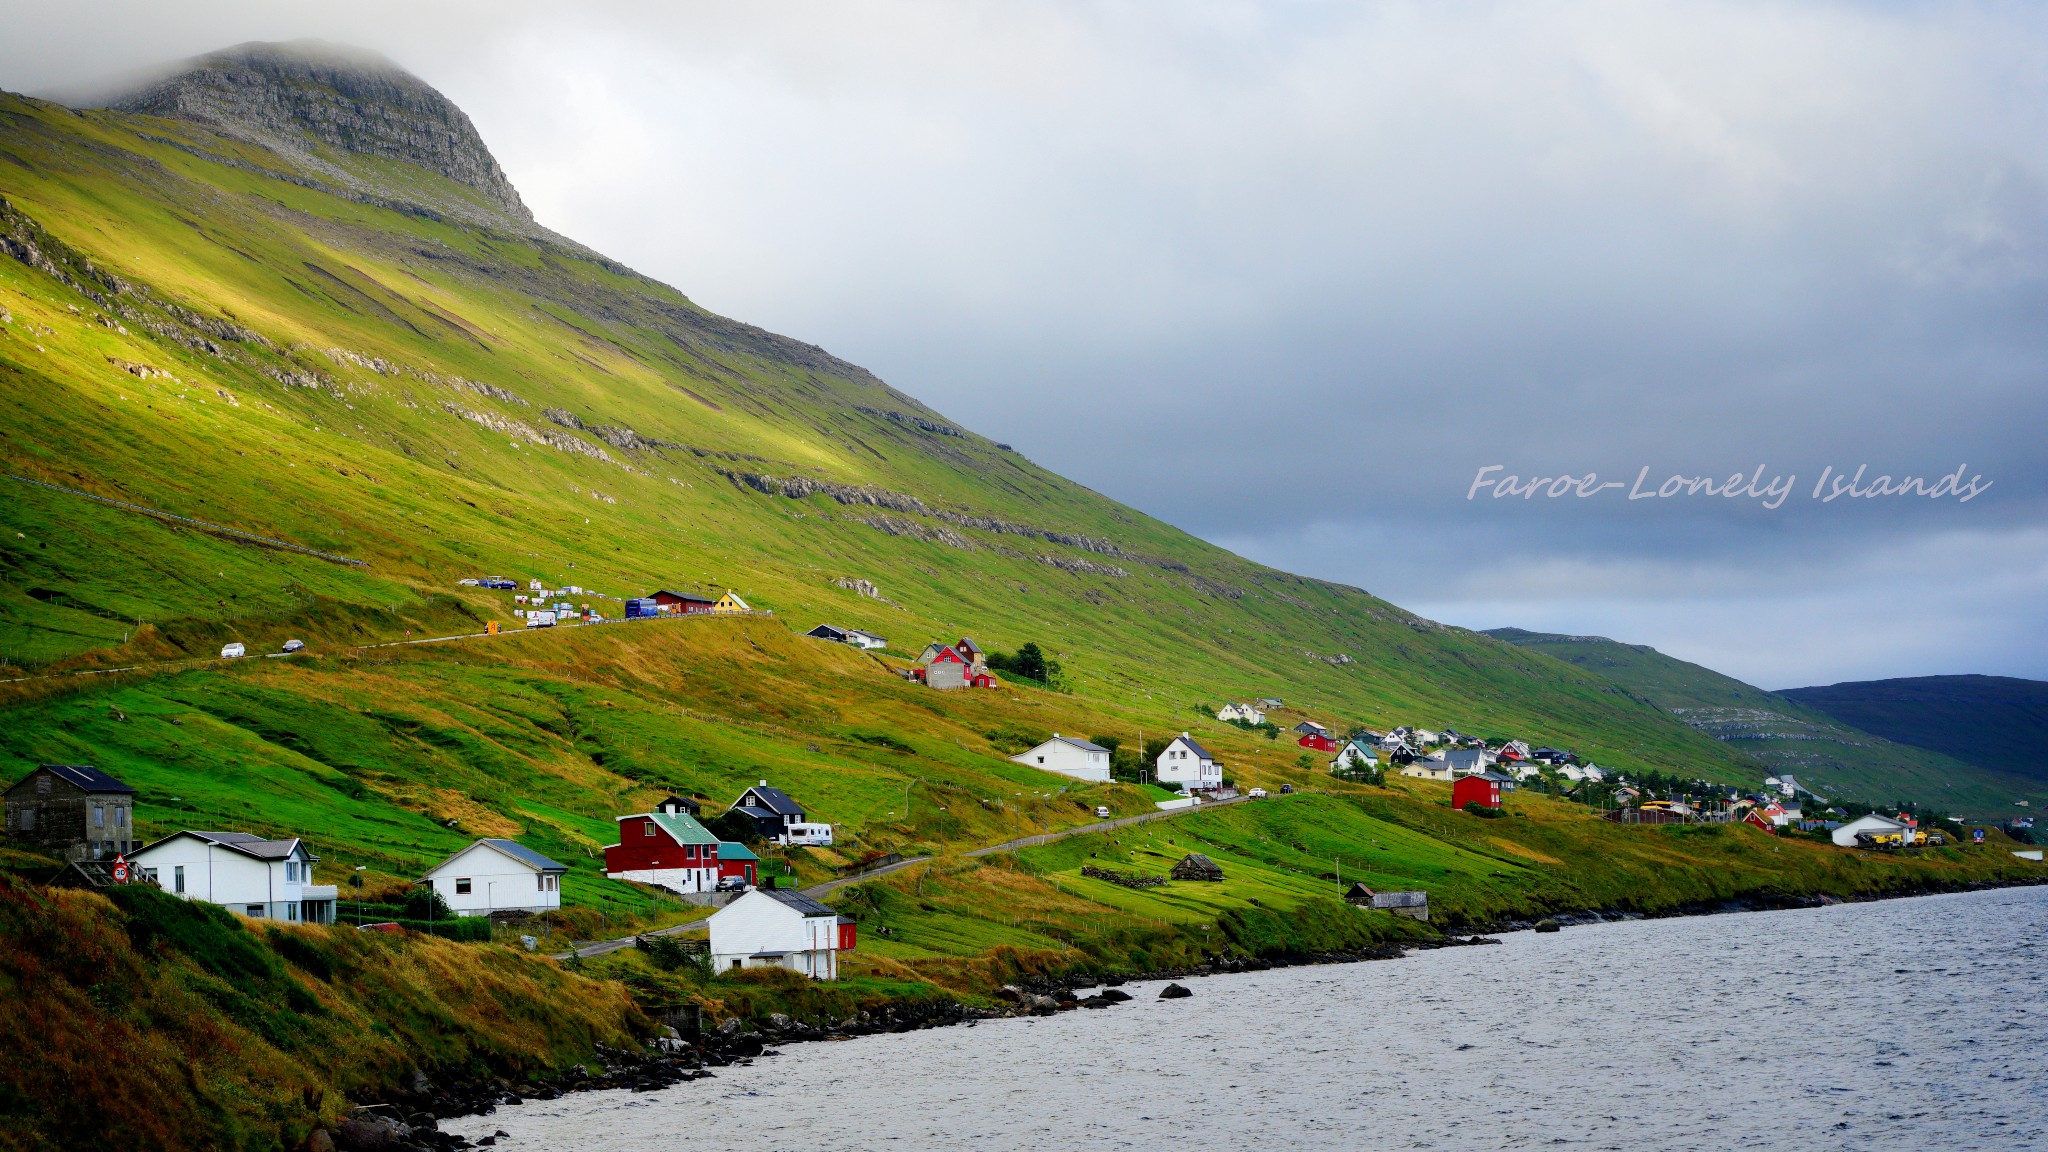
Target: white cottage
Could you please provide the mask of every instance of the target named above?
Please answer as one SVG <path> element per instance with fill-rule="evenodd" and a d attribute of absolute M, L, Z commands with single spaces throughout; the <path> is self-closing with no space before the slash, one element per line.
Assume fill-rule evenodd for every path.
<path fill-rule="evenodd" d="M 1010 757 L 1014 762 L 1092 782 L 1110 782 L 1110 750 L 1087 740 L 1062 736 L 1056 732 L 1052 738 L 1022 754 Z"/>
<path fill-rule="evenodd" d="M 1253 705 L 1238 703 L 1228 703 L 1217 711 L 1216 716 L 1219 720 L 1230 722 L 1234 721 L 1258 725 L 1265 721 L 1265 713 Z"/>
<path fill-rule="evenodd" d="M 1453 777 L 1452 765 L 1446 760 L 1419 758 L 1401 767 L 1399 775 L 1423 779 L 1450 781 Z"/>
<path fill-rule="evenodd" d="M 794 889 L 752 889 L 709 918 L 711 964 L 716 971 L 761 967 L 783 967 L 820 980 L 837 979 L 838 953 L 854 949 L 854 922 L 837 914 L 833 909 Z"/>
<path fill-rule="evenodd" d="M 427 873 L 420 882 L 437 893 L 456 915 L 487 915 L 494 912 L 546 912 L 560 908 L 562 879 L 568 867 L 511 840 L 486 837 L 455 853 Z"/>
<path fill-rule="evenodd" d="M 1356 769 L 1372 770 L 1378 767 L 1378 759 L 1376 751 L 1362 738 L 1354 738 L 1345 744 L 1329 764 L 1333 772 L 1344 772 Z"/>
<path fill-rule="evenodd" d="M 337 887 L 313 884 L 313 869 L 318 860 L 298 837 L 272 840 L 246 833 L 185 830 L 165 837 L 135 852 L 129 861 L 139 879 L 180 897 L 215 903 L 245 916 L 314 923 L 333 923 Z"/>
<path fill-rule="evenodd" d="M 1222 765 L 1184 731 L 1166 746 L 1157 757 L 1155 763 L 1157 782 L 1163 785 L 1178 785 L 1190 792 L 1219 790 L 1222 785 Z"/>

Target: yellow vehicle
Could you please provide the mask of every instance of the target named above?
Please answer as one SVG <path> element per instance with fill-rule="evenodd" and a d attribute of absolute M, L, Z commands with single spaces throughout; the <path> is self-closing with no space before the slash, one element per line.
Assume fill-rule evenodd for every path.
<path fill-rule="evenodd" d="M 1670 810 L 1673 802 L 1665 800 L 1652 800 L 1642 802 L 1638 807 L 1647 810 L 1657 809 L 1662 810 Z"/>
<path fill-rule="evenodd" d="M 1887 833 L 1859 833 L 1856 838 L 1859 845 L 1866 848 L 1895 849 L 1904 845 L 1904 834 L 1896 832 Z"/>

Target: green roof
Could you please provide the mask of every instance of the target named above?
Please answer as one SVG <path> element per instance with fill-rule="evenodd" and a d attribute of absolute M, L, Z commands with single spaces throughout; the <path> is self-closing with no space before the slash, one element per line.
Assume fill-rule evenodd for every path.
<path fill-rule="evenodd" d="M 671 813 L 658 812 L 649 814 L 650 818 L 680 844 L 717 844 L 719 840 L 693 817 L 683 812 Z"/>
<path fill-rule="evenodd" d="M 722 861 L 729 860 L 760 860 L 758 856 L 742 844 L 731 842 L 719 842 L 717 859 Z"/>

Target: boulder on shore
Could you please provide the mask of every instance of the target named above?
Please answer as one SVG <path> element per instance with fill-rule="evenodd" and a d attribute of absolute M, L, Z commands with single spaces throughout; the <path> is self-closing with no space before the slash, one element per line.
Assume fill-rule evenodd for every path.
<path fill-rule="evenodd" d="M 1170 983 L 1159 993 L 1159 999 L 1172 999 L 1189 998 L 1194 994 L 1189 989 L 1177 983 Z"/>

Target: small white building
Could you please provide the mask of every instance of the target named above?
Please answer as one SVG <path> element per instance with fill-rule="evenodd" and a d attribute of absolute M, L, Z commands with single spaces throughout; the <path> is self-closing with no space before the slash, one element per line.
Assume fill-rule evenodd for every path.
<path fill-rule="evenodd" d="M 214 903 L 250 917 L 314 923 L 333 923 L 337 887 L 313 884 L 313 869 L 318 860 L 298 838 L 272 840 L 246 833 L 186 830 L 174 833 L 135 852 L 129 862 L 139 880 L 152 883 L 177 896 Z"/>
<path fill-rule="evenodd" d="M 1253 705 L 1238 703 L 1228 703 L 1218 710 L 1216 714 L 1217 719 L 1227 722 L 1235 721 L 1257 725 L 1265 722 L 1265 713 Z"/>
<path fill-rule="evenodd" d="M 1052 738 L 1022 754 L 1010 757 L 1013 762 L 1092 782 L 1109 782 L 1111 777 L 1109 749 L 1080 738 L 1065 737 L 1056 732 Z"/>
<path fill-rule="evenodd" d="M 1484 750 L 1459 749 L 1455 750 L 1441 750 L 1431 753 L 1428 759 L 1432 761 L 1440 761 L 1449 767 L 1451 778 L 1477 774 L 1485 771 L 1492 765 L 1492 759 Z"/>
<path fill-rule="evenodd" d="M 1832 831 L 1831 837 L 1834 844 L 1845 847 L 1856 847 L 1858 834 L 1884 835 L 1895 834 L 1910 837 L 1913 830 L 1900 821 L 1874 814 L 1870 814 L 1842 824 Z"/>
<path fill-rule="evenodd" d="M 1358 769 L 1370 770 L 1378 768 L 1378 757 L 1375 749 L 1359 737 L 1346 742 L 1329 765 L 1333 772 L 1343 772 Z"/>
<path fill-rule="evenodd" d="M 455 853 L 425 874 L 421 881 L 439 895 L 456 915 L 488 915 L 496 911 L 545 912 L 560 908 L 562 879 L 568 868 L 507 838 L 484 838 Z"/>
<path fill-rule="evenodd" d="M 1222 765 L 1184 731 L 1164 748 L 1155 761 L 1155 778 L 1161 785 L 1178 785 L 1187 791 L 1214 791 L 1222 788 Z"/>
<path fill-rule="evenodd" d="M 742 968 L 783 967 L 823 981 L 837 978 L 838 953 L 854 948 L 854 923 L 818 901 L 795 890 L 755 888 L 745 893 L 709 918 L 711 964 L 716 972 Z"/>

